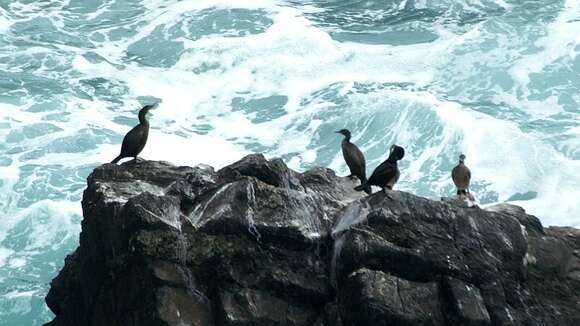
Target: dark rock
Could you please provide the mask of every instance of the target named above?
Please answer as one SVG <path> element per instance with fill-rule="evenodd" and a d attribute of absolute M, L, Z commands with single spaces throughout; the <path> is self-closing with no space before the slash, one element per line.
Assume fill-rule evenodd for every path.
<path fill-rule="evenodd" d="M 528 240 L 528 254 L 526 258 L 528 275 L 527 290 L 530 294 L 530 298 L 527 303 L 532 319 L 539 325 L 561 325 L 565 326 L 580 325 L 580 230 L 566 227 L 550 227 L 540 234 L 529 232 L 530 236 Z"/>
<path fill-rule="evenodd" d="M 223 316 L 222 325 L 299 325 L 310 326 L 315 322 L 318 313 L 316 308 L 291 301 L 286 298 L 281 298 L 274 296 L 268 292 L 249 289 L 243 289 L 235 291 L 229 290 L 220 294 L 221 305 Z"/>
<path fill-rule="evenodd" d="M 291 170 L 280 160 L 267 160 L 261 155 L 251 155 L 216 172 L 210 166 L 176 167 L 164 162 L 137 161 L 119 165 L 105 164 L 95 169 L 89 178 L 82 202 L 84 216 L 79 248 L 65 260 L 65 266 L 53 281 L 45 302 L 56 315 L 50 325 L 129 325 L 284 325 L 333 326 L 372 325 L 580 325 L 580 231 L 572 228 L 543 228 L 538 219 L 517 206 L 501 204 L 483 210 L 453 199 L 430 200 L 394 190 L 366 197 L 353 190 L 359 181 L 338 177 L 331 169 L 317 168 L 300 174 Z"/>
<path fill-rule="evenodd" d="M 186 289 L 166 286 L 156 289 L 157 310 L 159 314 L 159 318 L 162 323 L 168 325 L 181 325 L 204 326 L 214 324 L 211 308 L 207 303 L 188 292 Z"/>
<path fill-rule="evenodd" d="M 488 207 L 485 210 L 499 213 L 505 216 L 511 216 L 516 218 L 525 228 L 527 232 L 534 236 L 546 235 L 545 234 L 543 227 L 540 221 L 537 217 L 530 215 L 526 214 L 525 210 L 521 207 L 506 203 L 503 203 Z"/>
<path fill-rule="evenodd" d="M 479 289 L 474 286 L 452 278 L 445 278 L 442 283 L 442 290 L 445 297 L 444 301 L 448 304 L 446 317 L 449 323 L 453 325 L 480 326 L 491 325 L 490 317 Z"/>
<path fill-rule="evenodd" d="M 297 190 L 303 190 L 296 172 L 289 169 L 281 159 L 274 159 L 270 161 L 266 160 L 262 154 L 252 154 L 245 157 L 241 160 L 218 171 L 218 174 L 225 180 L 230 181 L 240 176 L 249 176 L 254 177 L 263 182 L 270 185 L 281 188 L 285 188 Z"/>
<path fill-rule="evenodd" d="M 301 191 L 274 187 L 253 178 L 243 178 L 230 183 L 226 183 L 200 200 L 195 208 L 188 217 L 189 221 L 197 228 L 210 234 L 225 233 L 239 233 L 250 234 L 259 241 L 263 238 L 269 238 L 275 240 L 283 238 L 291 239 L 300 242 L 311 242 L 327 234 L 329 230 L 321 223 L 328 217 L 316 197 Z"/>
<path fill-rule="evenodd" d="M 341 292 L 341 312 L 347 325 L 441 325 L 445 325 L 443 318 L 438 286 L 436 282 L 423 283 L 411 282 L 386 273 L 365 269 L 361 269 L 349 276 Z"/>

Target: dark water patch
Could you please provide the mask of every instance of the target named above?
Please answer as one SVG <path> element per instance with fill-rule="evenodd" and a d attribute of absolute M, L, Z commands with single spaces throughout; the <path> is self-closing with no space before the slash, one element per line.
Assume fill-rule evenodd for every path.
<path fill-rule="evenodd" d="M 210 131 L 214 130 L 214 127 L 209 123 L 199 123 L 201 124 L 196 124 L 191 126 L 191 131 L 197 134 L 204 135 L 208 134 Z"/>
<path fill-rule="evenodd" d="M 75 90 L 78 94 L 83 93 L 91 99 L 96 98 L 110 102 L 116 103 L 120 103 L 123 96 L 129 92 L 129 88 L 122 82 L 117 80 L 97 77 L 99 78 L 80 79 L 76 85 Z"/>
<path fill-rule="evenodd" d="M 183 30 L 187 31 L 186 37 L 192 40 L 196 40 L 207 36 L 218 35 L 221 37 L 238 37 L 262 33 L 274 23 L 268 16 L 268 12 L 261 10 L 235 9 L 218 9 L 213 8 L 199 11 L 192 14 L 187 14 L 182 23 Z"/>
<path fill-rule="evenodd" d="M 137 99 L 142 106 L 146 105 L 161 104 L 162 104 L 162 99 L 154 96 L 150 96 L 146 95 L 148 96 L 138 96 Z"/>
<path fill-rule="evenodd" d="M 95 64 L 106 63 L 111 65 L 120 70 L 125 68 L 121 65 L 120 65 L 113 63 L 97 53 L 90 51 L 83 53 L 83 57 L 89 62 L 93 64 Z"/>
<path fill-rule="evenodd" d="M 113 118 L 113 122 L 121 125 L 130 126 L 132 127 L 138 123 L 138 120 L 134 117 L 122 116 L 118 116 Z"/>
<path fill-rule="evenodd" d="M 489 204 L 496 203 L 499 201 L 499 194 L 498 194 L 494 191 L 492 191 L 488 190 L 486 185 L 481 185 L 476 182 L 472 183 L 470 191 L 474 194 L 476 199 L 483 205 Z"/>
<path fill-rule="evenodd" d="M 67 13 L 65 23 L 67 28 L 89 32 L 100 30 L 105 30 L 120 26 L 125 26 L 127 34 L 123 34 L 128 37 L 136 34 L 138 30 L 134 24 L 138 22 L 146 11 L 140 1 L 128 0 L 116 0 L 103 2 L 99 1 L 71 0 L 68 5 L 62 11 Z M 86 15 L 93 13 L 106 5 L 106 10 L 102 10 L 97 16 L 87 19 Z M 114 37 L 116 33 L 110 33 L 112 41 L 122 39 Z"/>
<path fill-rule="evenodd" d="M 570 113 L 575 114 L 580 114 L 580 103 L 576 101 L 571 94 L 573 94 L 573 92 L 565 92 L 567 93 L 561 92 L 563 93 L 558 94 L 558 104 L 560 104 L 563 108 L 565 110 Z"/>
<path fill-rule="evenodd" d="M 67 86 L 66 81 L 59 80 L 38 76 L 31 72 L 22 72 L 16 73 L 0 71 L 0 88 L 8 92 L 12 91 L 21 92 L 25 92 L 24 96 L 27 94 L 34 94 L 43 96 L 57 94 L 61 95 L 66 92 Z"/>
<path fill-rule="evenodd" d="M 306 10 L 305 16 L 318 26 L 328 31 L 334 40 L 375 44 L 403 45 L 431 42 L 438 38 L 436 24 L 444 25 L 453 30 L 460 33 L 467 31 L 468 27 L 487 19 L 505 14 L 506 10 L 492 1 L 485 2 L 480 5 L 468 5 L 462 2 L 453 1 L 445 2 L 430 2 L 418 4 L 412 1 L 310 1 L 305 4 L 321 9 L 313 12 Z M 291 2 L 296 6 L 303 6 L 304 2 Z"/>
<path fill-rule="evenodd" d="M 10 155 L 19 154 L 25 151 L 25 148 L 21 146 L 16 146 L 11 148 L 10 148 L 6 150 L 6 154 Z"/>
<path fill-rule="evenodd" d="M 450 102 L 458 103 L 459 104 L 466 109 L 475 111 L 489 116 L 499 120 L 518 122 L 523 122 L 528 120 L 530 116 L 527 112 L 513 107 L 511 104 L 503 101 L 488 101 L 484 99 L 484 95 L 480 97 L 483 99 L 476 101 L 465 101 L 452 96 L 447 97 L 441 96 L 440 98 Z"/>
<path fill-rule="evenodd" d="M 91 1 L 83 0 L 70 0 L 67 5 L 62 9 L 65 11 L 71 13 L 77 13 L 88 14 L 94 12 L 102 6 L 109 2 L 105 0 L 89 0 Z"/>
<path fill-rule="evenodd" d="M 204 62 L 202 63 L 198 66 L 193 68 L 192 71 L 197 74 L 202 74 L 208 72 L 214 71 L 221 72 L 225 72 L 226 68 L 221 66 L 220 62 L 216 61 L 217 62 Z"/>
<path fill-rule="evenodd" d="M 302 99 L 300 105 L 302 106 L 306 106 L 315 102 L 319 103 L 322 102 L 331 102 L 337 104 L 344 102 L 344 98 L 340 94 L 345 85 L 345 82 L 338 82 L 329 85 L 322 89 L 315 91 L 311 94 Z"/>
<path fill-rule="evenodd" d="M 529 192 L 521 193 L 516 193 L 511 196 L 506 200 L 508 201 L 520 201 L 531 200 L 537 198 L 538 193 L 534 191 L 527 191 Z"/>
<path fill-rule="evenodd" d="M 549 135 L 557 135 L 561 134 L 563 130 L 565 130 L 573 128 L 578 127 L 578 122 L 575 120 L 573 115 L 571 116 L 566 113 L 560 113 L 549 116 L 549 118 L 531 119 L 521 124 L 522 130 L 525 132 L 532 132 L 536 130 L 541 130 L 542 134 Z"/>
<path fill-rule="evenodd" d="M 140 28 L 146 26 L 146 22 L 140 22 L 128 27 L 123 26 L 114 28 L 107 31 L 107 39 L 113 42 L 117 41 L 121 41 L 133 36 L 137 35 Z"/>
<path fill-rule="evenodd" d="M 59 165 L 44 165 L 26 164 L 20 168 L 20 178 L 17 183 L 13 186 L 13 190 L 21 194 L 18 200 L 18 207 L 25 208 L 39 201 L 48 199 L 51 200 L 64 200 L 62 199 L 75 200 L 80 199 L 81 193 L 85 186 L 85 179 L 88 174 L 88 170 L 79 170 L 76 168 L 70 168 Z"/>
<path fill-rule="evenodd" d="M 92 42 L 101 43 L 105 41 L 106 41 L 106 39 L 105 35 L 101 32 L 94 32 L 89 36 L 89 40 Z"/>
<path fill-rule="evenodd" d="M 369 44 L 375 44 L 404 45 L 416 44 L 432 42 L 438 38 L 438 35 L 432 32 L 426 31 L 386 31 L 382 32 L 376 32 L 372 33 L 366 32 L 355 33 L 351 32 L 331 32 L 331 35 L 335 40 L 343 42 L 355 42 Z"/>
<path fill-rule="evenodd" d="M 59 113 L 54 113 L 46 115 L 41 119 L 47 121 L 62 122 L 68 122 L 69 120 L 70 112 L 63 112 Z"/>
<path fill-rule="evenodd" d="M 248 139 L 241 141 L 238 143 L 243 145 L 245 150 L 249 152 L 260 153 L 267 153 L 272 151 L 276 149 L 276 146 L 267 146 L 256 141 L 252 139 Z"/>
<path fill-rule="evenodd" d="M 92 48 L 93 44 L 83 35 L 66 32 L 56 27 L 50 19 L 45 17 L 36 17 L 27 21 L 17 22 L 11 25 L 10 30 L 12 34 L 20 38 L 26 38 L 37 42 L 51 44 L 60 44 L 77 47 L 86 48 Z"/>
<path fill-rule="evenodd" d="M 580 54 L 574 59 L 570 56 L 564 56 L 547 65 L 538 73 L 532 73 L 529 75 L 530 83 L 526 86 L 534 92 L 526 99 L 530 100 L 543 101 L 555 95 L 558 99 L 558 103 L 565 111 L 577 113 L 580 112 L 580 108 L 577 103 L 570 95 L 578 92 L 580 88 L 580 79 L 577 77 L 580 70 Z"/>
<path fill-rule="evenodd" d="M 128 47 L 125 61 L 136 62 L 143 65 L 157 67 L 162 67 L 166 68 L 171 67 L 177 63 L 184 49 L 183 41 L 173 41 L 185 35 L 178 27 L 162 25 L 157 27 L 146 37 L 132 44 Z"/>
<path fill-rule="evenodd" d="M 241 111 L 248 115 L 250 119 L 253 123 L 260 123 L 274 120 L 286 114 L 286 112 L 284 108 L 288 101 L 287 96 L 279 95 L 275 95 L 267 97 L 247 99 L 239 97 L 233 98 L 231 102 L 232 112 Z"/>
<path fill-rule="evenodd" d="M 84 128 L 74 135 L 55 139 L 47 144 L 36 148 L 22 155 L 21 160 L 31 160 L 38 159 L 50 153 L 80 153 L 96 149 L 99 144 L 120 142 L 121 139 L 119 135 L 108 129 Z"/>
<path fill-rule="evenodd" d="M 27 110 L 29 112 L 52 112 L 50 111 L 63 112 L 65 108 L 65 107 L 64 103 L 58 100 L 48 99 L 43 99 L 31 105 L 30 106 Z"/>
<path fill-rule="evenodd" d="M 27 125 L 22 128 L 22 131 L 26 138 L 30 139 L 39 137 L 58 132 L 59 132 L 64 130 L 52 124 L 48 123 L 34 123 L 36 124 Z"/>
<path fill-rule="evenodd" d="M 26 138 L 20 130 L 11 130 L 9 134 L 6 137 L 5 141 L 8 143 L 18 143 L 24 140 Z"/>
<path fill-rule="evenodd" d="M 0 166 L 6 167 L 11 165 L 13 162 L 13 160 L 9 157 L 4 156 L 0 156 Z"/>

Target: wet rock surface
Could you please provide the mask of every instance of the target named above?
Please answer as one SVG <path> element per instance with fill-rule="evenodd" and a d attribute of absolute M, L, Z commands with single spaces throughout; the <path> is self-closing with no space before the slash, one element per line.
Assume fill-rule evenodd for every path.
<path fill-rule="evenodd" d="M 84 216 L 79 248 L 66 258 L 64 267 L 52 283 L 46 302 L 56 316 L 49 325 L 313 325 L 321 326 L 380 325 L 580 325 L 580 231 L 572 228 L 543 228 L 539 220 L 515 205 L 502 204 L 485 209 L 467 206 L 450 199 L 430 200 L 399 191 L 378 192 L 368 197 L 352 190 L 360 182 L 337 176 L 331 169 L 318 168 L 302 173 L 292 171 L 280 160 L 268 160 L 256 153 L 218 171 L 206 166 L 177 167 L 165 162 L 139 161 L 119 165 L 105 164 L 95 169 L 89 178 L 83 201 Z"/>

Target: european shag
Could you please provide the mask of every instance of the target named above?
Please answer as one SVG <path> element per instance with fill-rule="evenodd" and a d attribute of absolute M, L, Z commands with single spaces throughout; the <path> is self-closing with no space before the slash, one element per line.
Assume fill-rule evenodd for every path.
<path fill-rule="evenodd" d="M 404 148 L 393 144 L 390 149 L 390 156 L 374 170 L 367 182 L 355 188 L 355 190 L 360 191 L 364 190 L 368 193 L 371 193 L 371 186 L 375 185 L 383 188 L 383 190 L 387 189 L 391 190 L 400 177 L 400 172 L 398 168 L 397 162 L 403 158 L 405 153 Z"/>
<path fill-rule="evenodd" d="M 364 155 L 356 145 L 350 142 L 351 136 L 351 132 L 347 129 L 342 129 L 335 132 L 342 134 L 344 137 L 341 144 L 343 157 L 350 171 L 349 177 L 355 176 L 359 179 L 362 185 L 366 180 L 366 164 Z"/>
<path fill-rule="evenodd" d="M 453 168 L 452 173 L 452 178 L 455 185 L 457 189 L 457 195 L 462 196 L 469 196 L 469 190 L 471 175 L 469 168 L 464 164 L 465 158 L 466 158 L 464 154 L 459 155 L 459 161 L 458 165 Z"/>
<path fill-rule="evenodd" d="M 146 117 L 147 112 L 152 109 L 156 108 L 157 104 L 153 105 L 149 105 L 145 106 L 140 110 L 138 115 L 140 123 L 128 132 L 123 139 L 121 151 L 120 154 L 110 163 L 116 163 L 123 158 L 128 157 L 132 157 L 136 160 L 139 153 L 142 151 L 146 144 L 148 136 L 149 130 L 149 123 Z"/>

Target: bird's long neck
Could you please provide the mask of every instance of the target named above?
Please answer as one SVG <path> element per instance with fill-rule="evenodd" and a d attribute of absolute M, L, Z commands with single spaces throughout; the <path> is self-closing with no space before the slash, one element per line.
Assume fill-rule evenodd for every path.
<path fill-rule="evenodd" d="M 140 112 L 139 113 L 139 118 L 140 124 L 145 126 L 149 126 L 149 123 L 146 117 L 146 111 L 142 111 Z"/>
<path fill-rule="evenodd" d="M 387 158 L 387 162 L 394 163 L 396 163 L 398 161 L 397 157 L 394 153 L 392 154 Z"/>
<path fill-rule="evenodd" d="M 343 142 L 349 143 L 351 138 L 351 136 L 349 135 L 345 135 L 344 140 L 343 138 Z"/>

